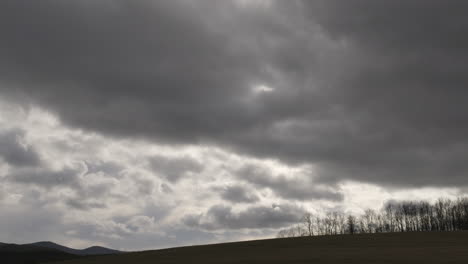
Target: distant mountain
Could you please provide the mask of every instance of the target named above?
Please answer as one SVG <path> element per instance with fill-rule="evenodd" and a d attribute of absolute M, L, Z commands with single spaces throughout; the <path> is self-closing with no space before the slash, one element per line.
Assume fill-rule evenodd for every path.
<path fill-rule="evenodd" d="M 39 242 L 28 244 L 29 245 L 37 246 L 47 248 L 54 249 L 71 254 L 78 255 L 78 256 L 95 255 L 102 255 L 115 254 L 122 253 L 121 251 L 110 249 L 104 247 L 94 246 L 84 249 L 75 249 L 64 246 L 48 241 L 41 241 L 43 242 Z"/>

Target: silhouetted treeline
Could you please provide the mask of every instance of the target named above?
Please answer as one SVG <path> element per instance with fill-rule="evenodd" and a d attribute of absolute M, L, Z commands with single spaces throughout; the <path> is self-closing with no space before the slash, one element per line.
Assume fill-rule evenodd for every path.
<path fill-rule="evenodd" d="M 431 203 L 424 201 L 404 201 L 398 202 L 392 201 L 388 202 L 378 211 L 367 209 L 361 216 L 348 215 L 338 212 L 330 212 L 321 216 L 308 213 L 303 216 L 301 222 L 294 226 L 278 232 L 277 237 L 289 237 L 323 235 L 352 234 L 363 233 L 402 232 L 425 231 L 447 231 L 468 230 L 468 198 L 458 198 L 457 200 L 443 199 L 438 199 L 435 203 Z"/>

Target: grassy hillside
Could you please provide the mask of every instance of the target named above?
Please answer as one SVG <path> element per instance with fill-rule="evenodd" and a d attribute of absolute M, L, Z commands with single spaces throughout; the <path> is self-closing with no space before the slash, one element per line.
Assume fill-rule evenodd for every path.
<path fill-rule="evenodd" d="M 156 263 L 160 264 L 173 263 L 202 263 L 206 264 L 239 263 L 327 263 L 413 263 L 468 263 L 468 232 L 432 232 L 428 233 L 419 232 L 415 233 L 396 233 L 330 236 L 263 240 L 200 246 L 185 247 L 123 254 L 110 256 L 91 257 L 63 262 L 63 264 L 132 263 Z"/>

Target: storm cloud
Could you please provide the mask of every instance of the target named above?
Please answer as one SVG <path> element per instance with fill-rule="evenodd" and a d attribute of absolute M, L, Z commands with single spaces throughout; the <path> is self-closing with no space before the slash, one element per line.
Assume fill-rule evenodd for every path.
<path fill-rule="evenodd" d="M 238 152 L 261 157 L 278 158 L 286 162 L 315 164 L 323 171 L 323 181 L 337 181 L 348 179 L 398 185 L 448 185 L 467 184 L 465 175 L 468 170 L 463 161 L 467 142 L 466 75 L 464 63 L 467 55 L 465 32 L 468 26 L 464 13 L 466 6 L 458 1 L 443 3 L 439 1 L 348 1 L 344 4 L 333 1 L 304 1 L 251 3 L 208 1 L 135 2 L 119 1 L 102 2 L 86 1 L 67 3 L 48 1 L 29 3 L 18 1 L 2 1 L 1 8 L 2 41 L 0 45 L 2 82 L 2 93 L 18 100 L 40 105 L 57 113 L 64 122 L 73 126 L 118 136 L 145 138 L 171 144 L 206 144 L 232 148 Z"/>

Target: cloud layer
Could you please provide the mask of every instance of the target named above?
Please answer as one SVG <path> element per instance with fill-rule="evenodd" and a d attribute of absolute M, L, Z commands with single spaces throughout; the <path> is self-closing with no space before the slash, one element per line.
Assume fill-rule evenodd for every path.
<path fill-rule="evenodd" d="M 353 0 L 341 5 L 334 1 L 292 2 L 287 4 L 274 1 L 260 3 L 200 1 L 173 1 L 166 3 L 143 1 L 129 3 L 122 1 L 100 2 L 84 1 L 69 3 L 46 1 L 35 3 L 4 1 L 1 8 L 2 42 L 0 47 L 2 80 L 2 92 L 19 100 L 40 105 L 57 113 L 66 124 L 112 135 L 145 138 L 171 144 L 206 144 L 232 148 L 239 152 L 256 156 L 278 158 L 287 162 L 317 164 L 323 171 L 323 181 L 337 181 L 349 178 L 383 184 L 410 185 L 452 185 L 465 184 L 467 168 L 464 164 L 466 137 L 466 75 L 464 69 L 466 40 L 462 34 L 468 25 L 464 15 L 464 4 L 456 2 L 445 4 L 435 1 L 413 2 L 399 1 L 372 3 Z"/>

